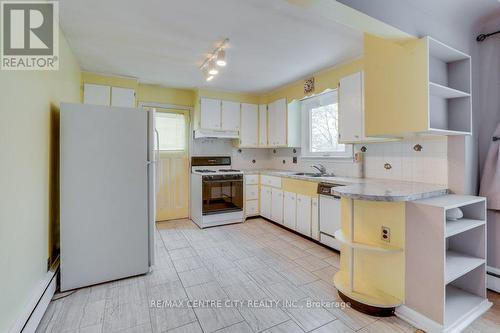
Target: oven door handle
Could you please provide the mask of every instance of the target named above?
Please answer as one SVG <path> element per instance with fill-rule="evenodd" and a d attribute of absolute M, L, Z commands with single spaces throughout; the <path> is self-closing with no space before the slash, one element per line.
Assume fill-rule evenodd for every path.
<path fill-rule="evenodd" d="M 225 179 L 227 180 L 203 180 L 202 183 L 205 184 L 211 184 L 220 183 L 237 182 L 241 182 L 242 184 L 243 180 L 241 179 L 233 180 L 229 180 Z"/>

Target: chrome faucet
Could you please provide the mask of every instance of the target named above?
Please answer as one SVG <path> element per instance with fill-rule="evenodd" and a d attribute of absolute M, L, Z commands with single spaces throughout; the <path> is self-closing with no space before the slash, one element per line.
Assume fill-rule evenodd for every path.
<path fill-rule="evenodd" d="M 311 165 L 311 167 L 316 169 L 321 173 L 319 174 L 323 175 L 327 174 L 327 170 L 326 170 L 325 166 L 321 165 L 323 164 L 319 164 L 317 165 Z"/>

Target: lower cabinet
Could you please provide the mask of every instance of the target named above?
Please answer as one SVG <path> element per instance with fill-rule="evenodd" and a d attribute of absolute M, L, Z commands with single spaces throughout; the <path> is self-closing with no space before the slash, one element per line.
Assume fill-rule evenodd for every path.
<path fill-rule="evenodd" d="M 262 186 L 261 188 L 260 195 L 260 203 L 261 201 L 260 210 L 260 214 L 264 217 L 270 219 L 271 219 L 271 199 L 272 195 L 271 192 L 271 188 L 266 186 Z"/>
<path fill-rule="evenodd" d="M 245 215 L 248 216 L 255 216 L 259 215 L 259 201 L 257 200 L 247 200 L 245 203 Z"/>
<path fill-rule="evenodd" d="M 297 211 L 296 218 L 296 231 L 305 235 L 311 237 L 311 198 L 312 197 L 300 194 L 297 194 L 297 198 L 296 211 Z"/>
<path fill-rule="evenodd" d="M 291 229 L 295 230 L 296 228 L 296 200 L 297 196 L 296 193 L 290 192 L 286 192 L 285 190 L 284 194 L 283 215 L 284 225 Z"/>
<path fill-rule="evenodd" d="M 278 223 L 283 224 L 283 190 L 275 188 L 272 188 L 271 193 L 272 196 L 271 201 L 271 220 L 272 220 Z"/>
<path fill-rule="evenodd" d="M 311 237 L 316 240 L 319 240 L 320 237 L 319 232 L 319 202 L 318 198 L 312 198 L 311 201 Z"/>

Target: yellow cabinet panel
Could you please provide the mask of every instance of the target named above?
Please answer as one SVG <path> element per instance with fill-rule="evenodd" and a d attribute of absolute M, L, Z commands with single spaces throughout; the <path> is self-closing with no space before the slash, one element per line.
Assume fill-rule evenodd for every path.
<path fill-rule="evenodd" d="M 317 189 L 318 185 L 316 182 L 306 181 L 294 179 L 286 178 L 282 178 L 282 187 L 284 191 L 291 192 L 308 196 L 315 197 L 317 196 Z"/>
<path fill-rule="evenodd" d="M 367 34 L 365 34 L 365 130 L 365 136 L 398 136 L 410 133 L 427 131 L 429 127 L 428 111 L 429 107 L 429 79 L 428 48 L 426 39 L 414 39 L 401 42 L 390 41 Z"/>

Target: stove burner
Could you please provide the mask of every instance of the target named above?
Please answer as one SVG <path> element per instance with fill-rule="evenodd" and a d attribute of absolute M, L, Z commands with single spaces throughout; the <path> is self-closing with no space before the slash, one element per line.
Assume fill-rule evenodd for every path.
<path fill-rule="evenodd" d="M 242 170 L 230 169 L 220 169 L 217 171 L 222 172 L 239 172 Z"/>
<path fill-rule="evenodd" d="M 216 171 L 208 169 L 197 169 L 194 171 L 198 172 L 203 173 L 215 173 Z"/>

